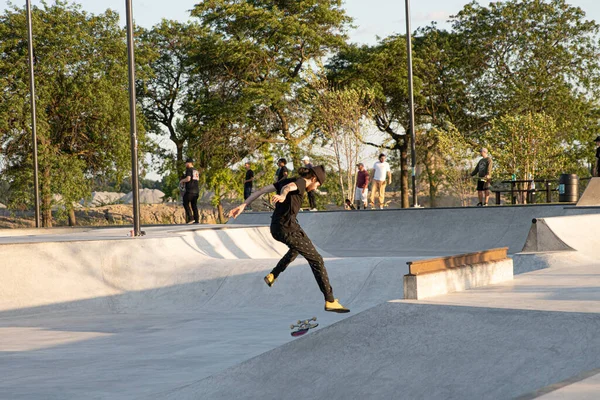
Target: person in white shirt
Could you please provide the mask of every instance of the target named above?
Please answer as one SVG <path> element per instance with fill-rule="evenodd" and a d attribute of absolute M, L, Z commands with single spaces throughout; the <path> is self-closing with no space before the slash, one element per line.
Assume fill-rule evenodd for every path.
<path fill-rule="evenodd" d="M 392 178 L 391 169 L 389 163 L 385 161 L 387 157 L 383 153 L 379 155 L 379 161 L 375 162 L 373 167 L 372 178 L 373 183 L 372 185 L 370 197 L 370 204 L 373 209 L 375 205 L 375 193 L 379 194 L 378 195 L 379 203 L 379 208 L 383 210 L 384 206 L 386 181 L 387 179 L 387 184 L 391 184 Z"/>

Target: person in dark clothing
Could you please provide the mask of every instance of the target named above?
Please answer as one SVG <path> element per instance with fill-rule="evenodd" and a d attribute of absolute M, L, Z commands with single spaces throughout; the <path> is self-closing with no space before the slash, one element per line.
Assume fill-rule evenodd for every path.
<path fill-rule="evenodd" d="M 278 166 L 279 168 L 277 174 L 277 178 L 276 182 L 278 182 L 288 177 L 289 172 L 286 166 L 287 162 L 285 158 L 280 158 L 278 161 Z"/>
<path fill-rule="evenodd" d="M 489 190 L 491 180 L 492 166 L 493 165 L 491 157 L 488 156 L 488 151 L 486 148 L 482 148 L 480 152 L 482 157 L 471 174 L 471 176 L 477 175 L 478 179 L 477 187 L 478 197 L 479 202 L 476 206 L 487 206 L 489 198 L 490 191 Z"/>
<path fill-rule="evenodd" d="M 596 177 L 600 176 L 600 136 L 598 136 L 595 140 L 596 147 L 596 151 L 595 155 L 596 159 L 595 167 L 593 172 L 593 176 Z"/>
<path fill-rule="evenodd" d="M 311 191 L 306 193 L 309 201 L 309 205 L 310 211 L 317 211 L 316 199 L 315 195 L 316 197 L 315 191 Z M 310 159 L 307 155 L 302 158 L 302 162 L 304 163 L 304 167 L 309 169 L 313 167 L 312 162 L 311 164 Z"/>
<path fill-rule="evenodd" d="M 245 165 L 246 172 L 245 176 L 244 185 L 244 200 L 246 200 L 251 194 L 253 185 L 254 175 L 254 171 L 252 170 L 249 162 L 246 162 Z"/>
<path fill-rule="evenodd" d="M 197 204 L 199 193 L 199 172 L 193 166 L 193 159 L 189 158 L 186 161 L 186 168 L 185 177 L 180 181 L 180 185 L 185 185 L 185 193 L 183 197 L 183 204 L 186 215 L 186 223 L 190 223 L 193 222 L 197 224 L 199 223 L 199 216 Z"/>
<path fill-rule="evenodd" d="M 305 192 L 317 189 L 325 181 L 325 171 L 323 166 L 316 166 L 310 169 L 302 167 L 298 169 L 299 177 L 287 178 L 256 191 L 240 205 L 230 211 L 229 216 L 235 218 L 242 213 L 246 206 L 250 205 L 254 200 L 267 193 L 276 192 L 272 199 L 275 204 L 275 209 L 273 213 L 270 230 L 273 238 L 287 245 L 289 250 L 278 263 L 272 271 L 264 277 L 265 282 L 270 288 L 279 276 L 298 255 L 302 255 L 308 262 L 319 287 L 325 298 L 325 310 L 335 312 L 350 312 L 344 307 L 334 297 L 322 256 L 317 251 L 312 243 L 297 221 L 297 215 L 301 207 Z"/>

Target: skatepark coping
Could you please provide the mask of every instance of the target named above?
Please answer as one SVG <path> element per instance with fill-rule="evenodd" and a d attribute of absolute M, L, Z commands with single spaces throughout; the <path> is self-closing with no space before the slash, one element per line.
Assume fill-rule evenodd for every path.
<path fill-rule="evenodd" d="M 407 262 L 409 269 L 409 275 L 416 275 L 439 272 L 439 271 L 462 267 L 468 265 L 472 265 L 503 260 L 507 258 L 508 247 L 503 247 L 482 251 L 443 257 L 431 258 Z"/>

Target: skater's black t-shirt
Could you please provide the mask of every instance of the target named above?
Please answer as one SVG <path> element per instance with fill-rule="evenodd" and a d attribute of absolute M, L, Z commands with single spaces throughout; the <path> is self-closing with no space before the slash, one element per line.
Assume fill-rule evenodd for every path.
<path fill-rule="evenodd" d="M 277 194 L 280 194 L 283 187 L 291 183 L 295 183 L 298 189 L 293 191 L 288 192 L 285 201 L 280 203 L 276 203 L 275 209 L 272 216 L 271 226 L 285 233 L 297 231 L 301 229 L 296 218 L 301 207 L 305 191 L 306 191 L 306 182 L 303 178 L 296 177 L 292 178 L 286 178 L 274 184 Z"/>

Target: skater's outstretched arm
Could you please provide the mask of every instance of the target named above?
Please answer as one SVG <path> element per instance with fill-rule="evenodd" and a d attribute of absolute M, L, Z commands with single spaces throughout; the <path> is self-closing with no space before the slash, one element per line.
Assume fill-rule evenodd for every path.
<path fill-rule="evenodd" d="M 251 204 L 255 200 L 264 194 L 275 192 L 276 190 L 275 185 L 271 184 L 260 189 L 251 194 L 244 202 L 232 210 L 228 213 L 228 217 L 233 217 L 234 219 L 244 210 L 246 206 Z"/>

